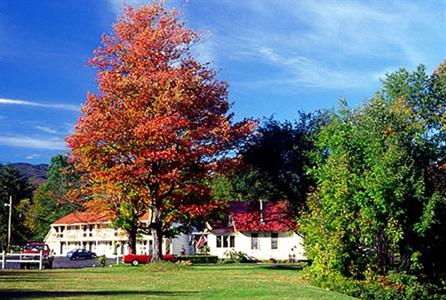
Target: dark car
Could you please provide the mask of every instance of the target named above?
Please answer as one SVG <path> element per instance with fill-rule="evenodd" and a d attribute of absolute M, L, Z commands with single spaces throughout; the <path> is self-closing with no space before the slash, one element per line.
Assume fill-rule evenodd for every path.
<path fill-rule="evenodd" d="M 75 249 L 70 251 L 69 251 L 66 256 L 68 258 L 71 260 L 88 259 L 94 258 L 96 257 L 96 253 L 90 251 L 85 249 Z"/>

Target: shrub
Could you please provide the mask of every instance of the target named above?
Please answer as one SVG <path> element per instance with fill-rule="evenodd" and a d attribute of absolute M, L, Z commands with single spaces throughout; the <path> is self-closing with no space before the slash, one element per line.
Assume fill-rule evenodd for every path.
<path fill-rule="evenodd" d="M 446 299 L 445 291 L 431 284 L 423 284 L 419 282 L 415 276 L 402 273 L 392 273 L 387 276 L 379 276 L 363 280 L 355 280 L 346 278 L 340 275 L 316 276 L 312 277 L 312 283 L 321 287 L 362 299 L 379 300 L 426 300 L 430 299 L 437 300 Z"/>
<path fill-rule="evenodd" d="M 236 251 L 233 249 L 226 251 L 225 254 L 227 258 L 224 259 L 224 263 L 256 263 L 260 261 L 253 257 L 252 257 L 241 251 Z"/>
<path fill-rule="evenodd" d="M 99 266 L 104 267 L 106 263 L 106 259 L 107 259 L 105 255 L 102 255 L 97 258 L 98 264 Z"/>
<path fill-rule="evenodd" d="M 238 263 L 240 262 L 232 258 L 224 258 L 222 261 L 223 264 L 231 264 Z"/>
<path fill-rule="evenodd" d="M 184 256 L 179 256 L 177 257 L 177 261 L 189 261 L 193 264 L 213 264 L 217 263 L 218 259 L 218 257 L 217 256 L 207 255 L 188 255 Z"/>
<path fill-rule="evenodd" d="M 207 245 L 205 245 L 201 247 L 200 252 L 201 254 L 208 255 L 210 251 L 210 247 Z"/>

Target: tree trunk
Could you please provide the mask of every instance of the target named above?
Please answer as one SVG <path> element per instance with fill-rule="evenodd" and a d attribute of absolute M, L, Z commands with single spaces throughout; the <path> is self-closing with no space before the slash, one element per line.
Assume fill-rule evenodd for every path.
<path fill-rule="evenodd" d="M 152 231 L 151 229 L 153 240 L 153 250 L 152 261 L 161 261 L 162 257 L 162 248 L 163 236 L 163 232 L 161 228 L 161 223 L 155 223 L 157 224 L 152 224 Z"/>
<path fill-rule="evenodd" d="M 132 230 L 128 231 L 128 250 L 129 254 L 136 254 L 136 239 L 137 231 L 135 230 Z"/>

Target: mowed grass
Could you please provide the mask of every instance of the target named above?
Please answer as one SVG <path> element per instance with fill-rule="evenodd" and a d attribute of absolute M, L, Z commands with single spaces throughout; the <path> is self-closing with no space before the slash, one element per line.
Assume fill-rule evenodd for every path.
<path fill-rule="evenodd" d="M 101 268 L 69 269 L 51 270 L 14 270 L 0 271 L 0 298 L 5 299 L 353 299 L 347 296 L 314 287 L 306 283 L 302 276 L 302 271 L 287 265 L 282 266 L 266 265 L 236 265 L 178 266 L 166 263 L 134 267 L 124 265 Z"/>

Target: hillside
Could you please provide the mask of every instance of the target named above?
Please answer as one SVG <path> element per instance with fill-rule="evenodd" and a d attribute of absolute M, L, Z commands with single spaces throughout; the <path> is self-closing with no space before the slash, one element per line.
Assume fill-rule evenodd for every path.
<path fill-rule="evenodd" d="M 35 165 L 27 163 L 12 163 L 7 165 L 12 166 L 19 170 L 22 175 L 27 179 L 35 186 L 39 185 L 47 180 L 47 178 L 48 164 L 39 164 Z"/>

